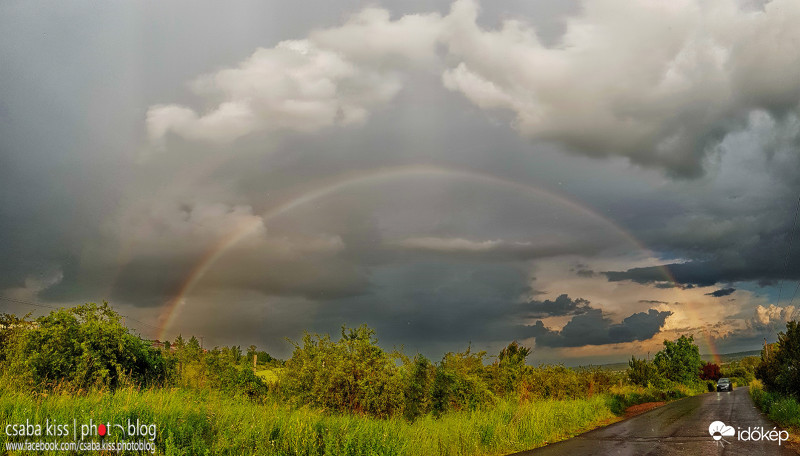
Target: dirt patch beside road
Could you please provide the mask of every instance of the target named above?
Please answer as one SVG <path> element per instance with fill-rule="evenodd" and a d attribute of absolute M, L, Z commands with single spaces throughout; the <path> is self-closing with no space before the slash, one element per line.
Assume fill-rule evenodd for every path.
<path fill-rule="evenodd" d="M 624 413 L 624 420 L 629 418 L 643 413 L 666 404 L 667 403 L 662 401 L 660 402 L 650 402 L 634 405 L 627 408 Z"/>

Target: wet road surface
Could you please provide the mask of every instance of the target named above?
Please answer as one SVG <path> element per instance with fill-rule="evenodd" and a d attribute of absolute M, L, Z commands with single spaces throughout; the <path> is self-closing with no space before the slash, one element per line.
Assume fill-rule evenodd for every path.
<path fill-rule="evenodd" d="M 588 455 L 798 455 L 784 442 L 779 446 L 777 441 L 762 440 L 758 441 L 744 441 L 739 438 L 742 430 L 759 427 L 768 432 L 773 430 L 774 425 L 764 418 L 752 402 L 746 386 L 730 392 L 709 393 L 683 399 L 670 403 L 629 419 L 585 433 L 567 440 L 536 449 L 517 453 L 512 456 Z M 715 441 L 709 433 L 709 426 L 716 421 L 721 421 L 736 430 L 736 435 L 723 437 L 724 440 Z"/>

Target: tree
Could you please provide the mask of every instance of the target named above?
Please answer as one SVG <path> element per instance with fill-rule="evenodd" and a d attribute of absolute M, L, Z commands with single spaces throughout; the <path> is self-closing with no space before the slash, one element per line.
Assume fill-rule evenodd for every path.
<path fill-rule="evenodd" d="M 667 379 L 678 383 L 689 384 L 698 381 L 702 362 L 699 353 L 699 348 L 693 341 L 693 336 L 682 335 L 678 340 L 674 342 L 667 340 L 664 341 L 664 348 L 655 355 L 654 359 L 654 363 L 659 372 Z"/>
<path fill-rule="evenodd" d="M 786 327 L 786 331 L 779 333 L 777 344 L 772 344 L 762 351 L 762 359 L 756 371 L 756 376 L 762 380 L 765 386 L 769 390 L 793 397 L 800 400 L 800 324 L 796 321 L 788 321 Z"/>
<path fill-rule="evenodd" d="M 200 358 L 201 350 L 200 342 L 198 340 L 195 336 L 192 336 L 189 341 L 186 345 L 185 350 L 186 348 L 187 358 L 190 360 L 197 360 Z"/>
<path fill-rule="evenodd" d="M 176 348 L 176 350 L 182 350 L 185 348 L 186 344 L 180 333 L 173 344 Z"/>
<path fill-rule="evenodd" d="M 722 376 L 720 366 L 714 363 L 708 362 L 704 362 L 701 368 L 700 378 L 703 380 L 712 380 L 716 381 Z"/>

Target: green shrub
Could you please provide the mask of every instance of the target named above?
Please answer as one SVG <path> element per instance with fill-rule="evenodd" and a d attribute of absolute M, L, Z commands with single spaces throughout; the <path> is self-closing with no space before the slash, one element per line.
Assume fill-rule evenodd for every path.
<path fill-rule="evenodd" d="M 310 405 L 338 412 L 364 413 L 378 417 L 388 417 L 402 414 L 404 406 L 404 391 L 401 374 L 397 364 L 398 354 L 385 352 L 378 346 L 373 330 L 364 325 L 356 329 L 342 328 L 341 339 L 335 343 L 329 336 L 305 334 L 302 344 L 296 343 L 292 357 L 285 362 L 285 368 L 281 371 L 279 383 L 281 392 L 288 401 L 296 405 Z"/>
<path fill-rule="evenodd" d="M 119 315 L 105 302 L 101 305 L 90 303 L 68 309 L 60 309 L 38 319 L 31 325 L 14 337 L 14 345 L 6 349 L 8 370 L 19 382 L 30 387 L 47 389 L 57 385 L 80 389 L 92 387 L 116 388 L 125 380 L 142 386 L 162 384 L 167 375 L 168 365 L 160 351 L 151 348 L 148 343 L 135 336 L 121 323 Z"/>
<path fill-rule="evenodd" d="M 414 359 L 412 364 L 408 367 L 409 372 L 405 392 L 405 417 L 409 420 L 413 420 L 420 416 L 428 413 L 432 409 L 431 391 L 436 373 L 436 369 L 424 355 L 417 355 Z"/>
<path fill-rule="evenodd" d="M 487 374 L 484 364 L 485 352 L 472 352 L 469 347 L 465 352 L 457 353 L 447 353 L 437 367 L 431 392 L 432 408 L 435 414 L 440 414 L 450 410 L 474 410 L 485 405 L 492 404 L 496 397 L 491 391 L 487 382 Z"/>
<path fill-rule="evenodd" d="M 663 384 L 665 380 L 653 362 L 643 359 L 637 359 L 634 355 L 629 362 L 629 367 L 626 372 L 628 379 L 632 384 L 642 386 L 659 385 Z"/>

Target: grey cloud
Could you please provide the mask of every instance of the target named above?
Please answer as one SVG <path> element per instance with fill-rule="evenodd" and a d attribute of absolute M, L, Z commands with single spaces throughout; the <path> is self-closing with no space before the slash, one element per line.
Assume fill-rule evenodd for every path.
<path fill-rule="evenodd" d="M 671 269 L 681 288 L 704 286 L 747 288 L 738 282 L 751 280 L 767 287 L 800 277 L 800 257 L 794 248 L 786 272 L 782 266 L 800 181 L 799 128 L 794 65 L 774 42 L 792 42 L 796 6 L 782 0 L 754 10 L 723 1 L 681 3 L 663 19 L 656 4 L 554 1 L 483 3 L 479 14 L 470 2 L 405 2 L 391 5 L 391 13 L 353 1 L 294 6 L 272 1 L 197 5 L 184 1 L 104 4 L 100 9 L 75 2 L 53 10 L 33 1 L 0 6 L 0 95 L 0 286 L 5 294 L 26 292 L 45 301 L 91 301 L 108 298 L 148 319 L 161 313 L 157 305 L 175 297 L 205 257 L 239 226 L 337 176 L 396 166 L 428 164 L 483 172 L 561 194 L 575 203 L 570 210 L 559 203 L 463 180 L 405 178 L 352 187 L 288 211 L 221 256 L 191 290 L 206 304 L 174 328 L 238 344 L 243 340 L 278 342 L 305 329 L 335 332 L 341 323 L 371 323 L 384 341 L 428 351 L 462 349 L 465 342 L 492 343 L 526 335 L 530 303 L 540 315 L 582 316 L 567 333 L 592 320 L 605 330 L 591 336 L 596 342 L 647 336 L 623 331 L 567 295 L 574 307 L 554 305 L 569 288 L 536 293 L 529 285 L 546 290 L 536 260 L 562 254 L 603 260 L 607 251 L 594 247 L 613 245 L 615 255 L 642 255 L 637 244 L 575 206 L 584 206 L 621 226 Z M 166 151 L 143 163 L 136 160 L 148 138 L 147 111 L 159 105 L 173 107 L 149 123 L 154 138 L 167 131 Z M 656 287 L 675 287 L 657 268 L 607 272 L 610 280 L 633 280 Z M 414 246 L 388 246 L 395 239 L 429 239 Z M 569 280 L 587 278 L 590 268 L 576 266 Z M 623 159 L 595 160 L 586 157 L 623 157 L 653 170 L 629 166 Z M 565 347 L 566 340 L 543 330 L 543 339 Z M 220 315 L 219 306 L 234 302 L 243 310 Z M 258 71 L 275 64 L 274 79 L 257 77 Z M 683 176 L 705 174 L 692 180 L 673 180 L 660 171 Z M 308 45 L 305 55 L 286 40 Z M 291 99 L 311 109 L 294 111 Z M 772 23 L 781 8 L 785 24 Z M 742 343 L 760 344 L 740 333 Z M 292 84 L 301 69 L 310 73 Z M 642 302 L 640 311 L 660 303 Z"/>
<path fill-rule="evenodd" d="M 705 294 L 708 296 L 718 297 L 722 297 L 727 296 L 735 292 L 737 290 L 734 288 L 724 288 Z"/>
<path fill-rule="evenodd" d="M 532 301 L 520 305 L 524 310 L 524 315 L 531 318 L 541 318 L 555 316 L 573 315 L 586 313 L 592 310 L 587 300 L 580 298 L 570 299 L 567 294 L 562 294 L 554 300 Z"/>
<path fill-rule="evenodd" d="M 732 0 L 685 4 L 673 8 L 654 3 L 624 2 L 626 15 L 610 13 L 622 5 L 618 2 L 585 2 L 582 13 L 570 18 L 559 46 L 543 47 L 534 30 L 519 20 L 507 20 L 499 30 L 484 30 L 476 25 L 477 4 L 466 1 L 456 2 L 448 19 L 449 52 L 459 64 L 442 75 L 446 88 L 462 93 L 480 108 L 509 110 L 515 114 L 517 129 L 527 137 L 557 141 L 580 153 L 600 157 L 621 154 L 639 165 L 661 167 L 676 175 L 695 176 L 702 174 L 703 159 L 731 132 L 743 128 L 749 113 L 760 108 L 779 116 L 795 109 L 800 95 L 800 81 L 782 75 L 798 73 L 800 64 L 789 50 L 765 45 L 765 35 L 783 42 L 797 40 L 799 31 L 785 20 L 789 17 L 800 17 L 800 7 L 793 2 L 777 0 L 766 4 L 762 11 L 746 10 Z"/>
<path fill-rule="evenodd" d="M 749 113 L 762 109 L 779 117 L 794 110 L 800 95 L 800 82 L 780 75 L 797 73 L 799 64 L 790 50 L 765 44 L 764 35 L 784 43 L 800 39 L 789 18 L 800 18 L 800 7 L 789 0 L 773 0 L 757 13 L 728 0 L 672 6 L 626 1 L 626 21 L 609 12 L 621 7 L 619 3 L 587 2 L 583 10 L 569 19 L 560 44 L 546 47 L 532 26 L 521 20 L 507 20 L 495 31 L 478 25 L 479 5 L 473 0 L 456 0 L 448 14 L 409 14 L 392 21 L 387 10 L 372 8 L 363 9 L 342 26 L 314 31 L 307 40 L 282 41 L 273 48 L 261 48 L 237 68 L 223 70 L 194 82 L 197 94 L 209 98 L 223 98 L 216 108 L 203 114 L 181 105 L 153 105 L 147 114 L 150 138 L 158 140 L 171 131 L 190 139 L 229 141 L 255 131 L 282 129 L 314 131 L 327 126 L 362 123 L 372 109 L 393 99 L 402 86 L 395 70 L 414 62 L 434 68 L 445 65 L 441 83 L 483 109 L 512 111 L 516 117 L 514 124 L 523 136 L 565 144 L 570 150 L 594 157 L 621 155 L 640 165 L 663 168 L 678 176 L 702 175 L 704 159 L 716 149 L 730 132 L 745 129 Z M 435 62 L 437 44 L 446 50 L 445 62 Z"/>
<path fill-rule="evenodd" d="M 646 312 L 639 312 L 625 318 L 621 323 L 615 324 L 598 309 L 591 309 L 585 313 L 574 317 L 558 332 L 545 327 L 541 320 L 537 321 L 534 325 L 520 326 L 516 328 L 519 337 L 536 337 L 537 345 L 552 347 L 575 347 L 587 345 L 601 345 L 646 340 L 658 333 L 663 326 L 666 319 L 673 312 L 650 309 Z"/>
<path fill-rule="evenodd" d="M 512 242 L 500 240 L 493 240 L 477 241 L 459 238 L 421 237 L 419 238 L 410 238 L 392 242 L 391 246 L 411 251 L 452 256 L 478 260 L 500 261 L 505 260 L 527 260 L 579 253 L 588 254 L 598 248 L 574 241 L 568 244 L 546 244 L 526 242 Z"/>

